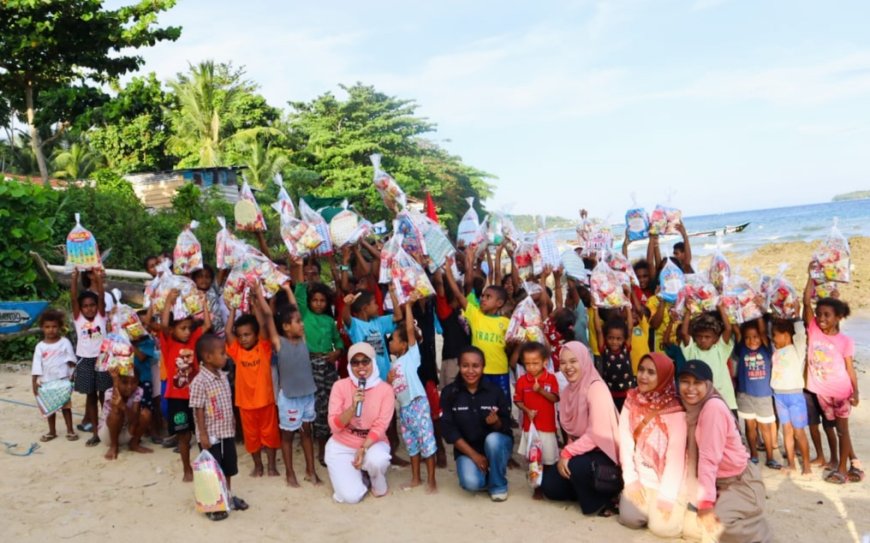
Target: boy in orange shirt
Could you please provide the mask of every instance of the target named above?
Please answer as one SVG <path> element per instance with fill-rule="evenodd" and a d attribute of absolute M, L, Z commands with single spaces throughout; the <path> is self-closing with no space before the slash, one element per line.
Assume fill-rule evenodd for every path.
<path fill-rule="evenodd" d="M 268 476 L 278 476 L 276 461 L 276 451 L 281 444 L 271 373 L 272 345 L 268 335 L 267 319 L 272 319 L 272 313 L 261 292 L 259 285 L 251 285 L 253 315 L 242 315 L 237 321 L 235 309 L 231 310 L 226 333 L 227 344 L 226 351 L 236 364 L 235 387 L 235 403 L 239 408 L 246 450 L 251 454 L 254 462 L 253 477 L 261 477 L 265 474 L 261 452 L 265 449 L 268 465 Z"/>

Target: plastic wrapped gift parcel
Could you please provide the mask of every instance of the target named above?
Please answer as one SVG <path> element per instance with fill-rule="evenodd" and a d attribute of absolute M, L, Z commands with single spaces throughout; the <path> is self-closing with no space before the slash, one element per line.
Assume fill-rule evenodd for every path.
<path fill-rule="evenodd" d="M 379 154 L 374 154 L 369 157 L 374 168 L 373 183 L 380 194 L 387 208 L 396 213 L 407 207 L 407 199 L 404 192 L 393 177 L 381 168 L 381 162 L 382 156 Z"/>
<path fill-rule="evenodd" d="M 719 301 L 719 293 L 709 280 L 704 274 L 689 274 L 685 276 L 686 309 L 689 311 L 690 316 L 694 316 L 704 312 L 711 312 L 717 310 Z"/>
<path fill-rule="evenodd" d="M 80 220 L 80 214 L 76 212 L 75 217 L 76 224 L 68 234 L 66 241 L 66 267 L 81 270 L 88 270 L 101 267 L 102 265 L 99 248 L 96 240 L 92 233 L 81 225 Z"/>
<path fill-rule="evenodd" d="M 526 296 L 517 306 L 512 314 L 508 328 L 505 337 L 506 341 L 514 341 L 522 343 L 529 342 L 546 342 L 544 334 L 542 330 L 543 325 L 543 321 L 541 313 L 531 296 Z"/>
<path fill-rule="evenodd" d="M 192 273 L 203 268 L 203 262 L 202 251 L 200 243 L 192 231 L 199 226 L 199 222 L 194 220 L 182 230 L 177 239 L 173 254 L 173 269 L 176 274 L 185 275 Z"/>
<path fill-rule="evenodd" d="M 597 307 L 604 308 L 620 308 L 630 305 L 630 302 L 624 291 L 623 287 L 629 284 L 629 280 L 627 275 L 621 272 L 616 271 L 611 268 L 602 259 L 593 270 L 590 279 L 590 284 L 593 298 Z"/>
<path fill-rule="evenodd" d="M 239 195 L 239 200 L 235 203 L 234 212 L 237 230 L 253 232 L 262 232 L 266 231 L 266 225 L 264 217 L 251 189 L 246 180 L 242 184 Z"/>
<path fill-rule="evenodd" d="M 828 236 L 817 248 L 813 256 L 814 265 L 810 272 L 812 278 L 820 283 L 825 282 L 837 282 L 848 283 L 851 278 L 851 269 L 850 248 L 847 240 L 838 229 L 838 222 L 836 218 Z"/>

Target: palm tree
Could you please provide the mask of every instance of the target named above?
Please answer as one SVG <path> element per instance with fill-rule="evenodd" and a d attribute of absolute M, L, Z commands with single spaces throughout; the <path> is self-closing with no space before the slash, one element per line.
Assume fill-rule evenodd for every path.
<path fill-rule="evenodd" d="M 258 137 L 248 137 L 240 150 L 244 165 L 248 171 L 247 177 L 253 186 L 260 188 L 266 187 L 276 174 L 284 170 L 290 164 L 286 149 L 274 147 L 271 141 L 265 143 Z"/>
<path fill-rule="evenodd" d="M 75 180 L 80 179 L 84 179 L 94 171 L 98 165 L 98 157 L 89 149 L 87 145 L 80 143 L 73 143 L 66 149 L 61 148 L 55 154 L 53 158 L 53 164 L 56 169 L 53 175 L 58 178 Z"/>

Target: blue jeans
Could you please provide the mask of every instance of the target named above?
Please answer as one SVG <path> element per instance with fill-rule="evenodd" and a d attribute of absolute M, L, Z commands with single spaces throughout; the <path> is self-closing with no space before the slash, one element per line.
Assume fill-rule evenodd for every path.
<path fill-rule="evenodd" d="M 476 492 L 483 490 L 488 490 L 490 494 L 506 493 L 508 489 L 508 482 L 506 476 L 508 462 L 512 453 L 513 441 L 512 437 L 498 432 L 492 432 L 485 438 L 484 452 L 489 464 L 488 474 L 481 471 L 469 456 L 461 455 L 456 458 L 457 473 L 459 478 L 460 485 L 465 491 Z"/>

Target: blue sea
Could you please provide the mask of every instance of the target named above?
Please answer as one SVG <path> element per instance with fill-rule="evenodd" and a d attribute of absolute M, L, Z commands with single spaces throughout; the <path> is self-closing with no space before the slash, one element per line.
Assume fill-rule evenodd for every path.
<path fill-rule="evenodd" d="M 749 223 L 748 227 L 740 233 L 727 234 L 723 239 L 723 247 L 727 252 L 746 253 L 766 244 L 779 242 L 804 241 L 812 242 L 824 238 L 830 230 L 834 217 L 838 217 L 838 227 L 845 236 L 870 236 L 870 199 L 735 212 L 691 217 L 684 217 L 684 222 L 689 233 L 723 229 L 727 226 L 734 226 Z M 692 237 L 693 255 L 702 256 L 713 251 L 716 246 L 716 237 Z M 565 240 L 574 239 L 574 230 L 558 230 L 558 238 Z M 624 228 L 624 224 L 614 225 L 614 234 L 619 244 Z"/>

